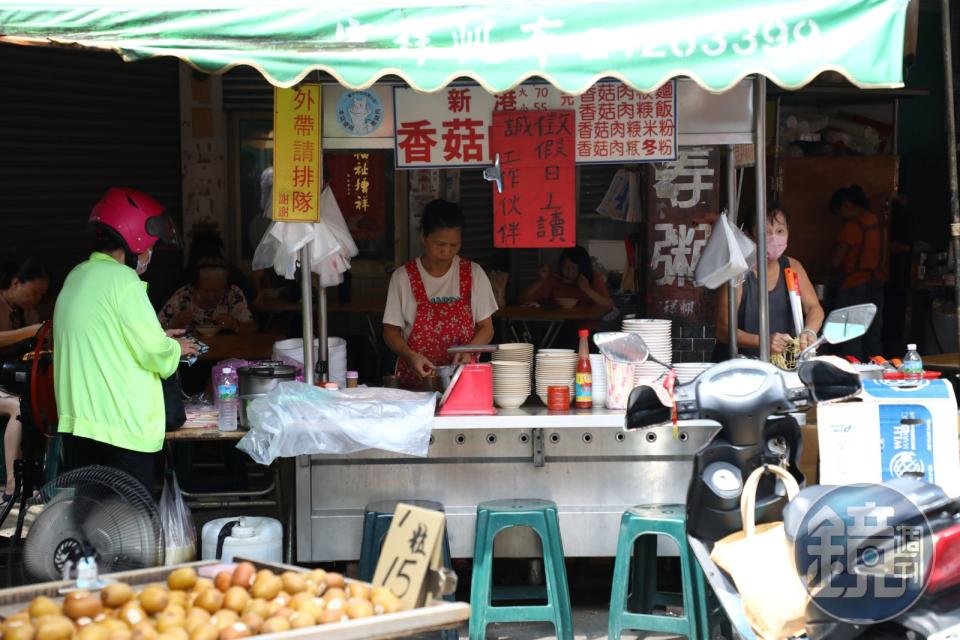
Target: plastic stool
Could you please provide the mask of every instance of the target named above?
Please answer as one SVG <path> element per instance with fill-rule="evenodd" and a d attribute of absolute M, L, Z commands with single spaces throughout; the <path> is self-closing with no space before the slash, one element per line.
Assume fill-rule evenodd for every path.
<path fill-rule="evenodd" d="M 705 636 L 709 621 L 705 578 L 687 543 L 685 521 L 685 507 L 681 505 L 647 505 L 633 507 L 624 513 L 621 520 L 613 579 L 608 627 L 608 639 L 618 640 L 625 629 L 683 635 L 693 640 Z M 679 600 L 656 590 L 656 535 L 663 535 L 674 540 L 679 549 L 682 588 Z M 683 616 L 652 615 L 653 606 L 676 605 L 683 606 Z M 652 613 L 636 613 L 628 610 L 628 590 L 633 591 L 630 595 L 630 609 L 641 608 Z M 630 578 L 631 556 L 636 545 L 637 552 L 632 564 L 634 570 L 632 585 Z M 637 545 L 640 536 L 647 536 Z"/>
<path fill-rule="evenodd" d="M 489 623 L 508 622 L 551 622 L 555 625 L 556 637 L 565 640 L 573 640 L 572 614 L 556 505 L 553 501 L 530 499 L 516 499 L 485 502 L 478 505 L 471 596 L 471 613 L 469 627 L 470 640 L 483 640 Z M 516 526 L 524 526 L 533 529 L 540 537 L 543 549 L 547 604 L 526 606 L 493 606 L 491 599 L 494 539 L 501 531 Z"/>

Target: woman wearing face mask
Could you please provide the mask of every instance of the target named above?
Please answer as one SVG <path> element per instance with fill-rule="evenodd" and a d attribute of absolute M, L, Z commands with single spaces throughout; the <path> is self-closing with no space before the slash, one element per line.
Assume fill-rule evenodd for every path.
<path fill-rule="evenodd" d="M 792 337 L 799 337 L 801 349 L 815 342 L 824 318 L 824 313 L 806 271 L 798 261 L 785 255 L 789 237 L 789 228 L 786 214 L 781 207 L 775 205 L 768 211 L 766 228 L 767 276 L 766 288 L 769 298 L 770 353 L 775 354 L 783 353 Z M 738 312 L 737 325 L 737 341 L 738 353 L 751 357 L 759 356 L 759 287 L 756 271 L 750 271 L 743 282 L 735 291 Z M 728 315 L 729 284 L 722 289 L 717 308 L 717 346 L 714 353 L 715 362 L 730 358 L 729 348 L 727 344 L 729 320 Z M 791 268 L 797 275 L 799 279 L 804 326 L 799 336 L 793 336 L 796 332 L 784 272 L 785 268 Z"/>

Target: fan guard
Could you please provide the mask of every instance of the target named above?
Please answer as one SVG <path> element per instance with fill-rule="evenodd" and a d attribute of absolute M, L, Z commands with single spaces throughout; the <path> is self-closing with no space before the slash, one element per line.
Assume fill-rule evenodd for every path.
<path fill-rule="evenodd" d="M 126 473 L 111 467 L 93 465 L 67 472 L 41 488 L 39 502 L 45 506 L 31 527 L 25 543 L 23 558 L 27 572 L 37 580 L 62 580 L 64 566 L 76 550 L 94 552 L 100 573 L 130 570 L 162 565 L 164 556 L 163 536 L 157 505 L 141 483 Z"/>

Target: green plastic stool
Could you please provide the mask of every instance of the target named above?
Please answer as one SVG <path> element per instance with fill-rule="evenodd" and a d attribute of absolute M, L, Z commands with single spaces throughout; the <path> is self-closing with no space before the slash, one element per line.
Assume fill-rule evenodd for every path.
<path fill-rule="evenodd" d="M 556 505 L 553 501 L 530 499 L 513 499 L 484 502 L 478 505 L 471 591 L 471 613 L 469 627 L 469 640 L 484 640 L 488 624 L 506 622 L 552 622 L 555 626 L 557 639 L 573 640 L 572 614 Z M 494 606 L 491 601 L 494 539 L 501 531 L 517 526 L 529 527 L 539 535 L 543 548 L 546 585 L 546 605 L 514 606 Z"/>
<path fill-rule="evenodd" d="M 704 637 L 709 625 L 706 583 L 701 570 L 687 543 L 685 521 L 685 507 L 681 505 L 647 505 L 634 507 L 622 514 L 613 579 L 608 627 L 608 639 L 619 640 L 624 629 L 683 635 L 693 640 Z M 656 541 L 659 534 L 674 540 L 679 548 L 682 587 L 679 601 L 670 595 L 656 592 Z M 683 615 L 677 617 L 634 612 L 638 608 L 652 612 L 654 606 L 679 605 L 683 607 Z M 633 581 L 629 580 L 631 564 L 634 570 Z M 637 556 L 631 561 L 631 555 L 636 545 Z"/>

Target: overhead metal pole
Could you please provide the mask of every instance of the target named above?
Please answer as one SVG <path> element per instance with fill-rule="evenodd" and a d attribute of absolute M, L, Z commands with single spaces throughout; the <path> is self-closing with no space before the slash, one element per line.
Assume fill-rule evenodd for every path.
<path fill-rule="evenodd" d="M 303 346 L 303 367 L 304 381 L 311 386 L 315 381 L 314 371 L 315 363 L 313 347 L 313 338 L 314 334 L 313 327 L 312 292 L 312 277 L 310 244 L 308 243 L 300 250 L 301 276 L 302 318 Z"/>
<path fill-rule="evenodd" d="M 738 216 L 737 206 L 738 202 L 738 194 L 736 170 L 736 154 L 734 145 L 727 145 L 726 177 L 727 205 L 728 221 L 736 227 Z M 728 342 L 730 359 L 737 355 L 737 324 L 736 279 L 731 279 L 728 285 L 728 308 L 727 312 L 728 324 Z"/>
<path fill-rule="evenodd" d="M 759 351 L 761 361 L 769 361 L 770 353 L 769 310 L 769 298 L 767 286 L 766 231 L 766 151 L 765 147 L 766 123 L 765 111 L 766 105 L 766 78 L 758 73 L 754 79 L 754 137 L 756 192 L 757 264 L 759 311 Z"/>
<path fill-rule="evenodd" d="M 958 196 L 957 142 L 956 133 L 951 31 L 950 0 L 942 0 L 942 30 L 944 54 L 946 117 L 950 198 L 951 213 L 952 215 L 951 232 L 954 260 L 955 298 L 954 310 L 956 323 L 957 342 L 960 346 L 960 202 Z"/>

